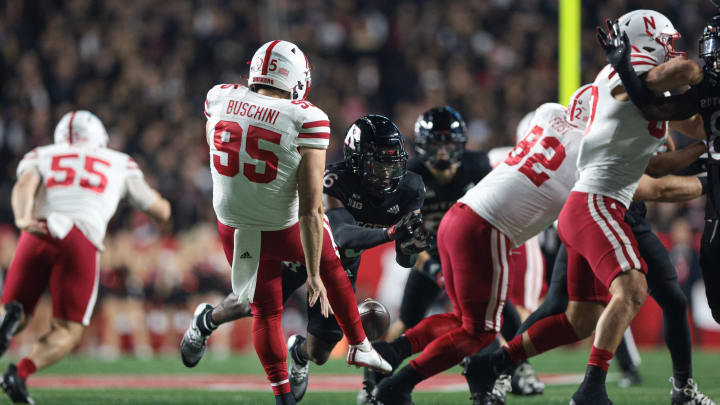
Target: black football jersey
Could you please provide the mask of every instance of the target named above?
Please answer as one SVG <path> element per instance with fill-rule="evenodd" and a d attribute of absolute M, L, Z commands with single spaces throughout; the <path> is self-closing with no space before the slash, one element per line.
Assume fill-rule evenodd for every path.
<path fill-rule="evenodd" d="M 409 170 L 400 183 L 398 189 L 394 193 L 382 200 L 369 194 L 362 185 L 360 178 L 347 168 L 344 162 L 328 165 L 325 172 L 324 181 L 324 194 L 334 197 L 341 201 L 353 217 L 357 225 L 370 228 L 387 228 L 395 224 L 406 214 L 422 207 L 425 193 L 422 178 L 417 174 Z M 357 272 L 362 251 L 351 249 L 340 249 L 341 260 L 352 281 Z"/>
<path fill-rule="evenodd" d="M 453 204 L 492 170 L 487 154 L 479 151 L 465 151 L 461 158 L 457 173 L 449 183 L 441 184 L 430 171 L 423 160 L 418 158 L 411 159 L 408 164 L 408 169 L 421 175 L 425 186 L 425 201 L 421 209 L 426 228 L 431 232 L 436 233 L 443 216 Z"/>
<path fill-rule="evenodd" d="M 720 77 L 716 74 L 705 69 L 705 79 L 695 88 L 698 92 L 698 110 L 702 117 L 704 122 L 704 129 L 707 137 L 708 153 L 707 171 L 708 175 L 707 203 L 706 208 L 706 217 L 709 219 L 720 219 Z"/>

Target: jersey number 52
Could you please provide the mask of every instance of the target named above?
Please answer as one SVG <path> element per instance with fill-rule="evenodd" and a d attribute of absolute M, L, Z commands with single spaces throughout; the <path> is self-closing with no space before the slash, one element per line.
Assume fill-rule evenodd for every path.
<path fill-rule="evenodd" d="M 509 154 L 505 161 L 508 166 L 513 166 L 518 164 L 529 154 L 539 141 L 539 145 L 541 149 L 531 155 L 524 162 L 517 170 L 527 176 L 538 188 L 550 177 L 544 170 L 536 171 L 534 167 L 536 163 L 551 171 L 557 170 L 564 160 L 566 156 L 565 148 L 557 138 L 549 136 L 543 137 L 544 128 L 536 125 L 530 131 Z M 545 152 L 552 150 L 552 158 L 548 158 Z"/>
<path fill-rule="evenodd" d="M 223 165 L 221 155 L 217 153 L 213 154 L 213 164 L 218 173 L 232 178 L 240 172 L 240 150 L 243 143 L 245 144 L 245 150 L 250 157 L 265 163 L 264 173 L 259 173 L 256 164 L 242 162 L 243 174 L 249 181 L 257 183 L 269 183 L 277 177 L 279 159 L 277 155 L 271 151 L 260 149 L 259 144 L 260 139 L 279 145 L 282 137 L 280 133 L 274 132 L 264 128 L 249 125 L 246 133 L 238 122 L 221 120 L 215 125 L 214 134 L 214 145 L 217 151 L 225 154 L 227 160 Z M 241 141 L 245 135 L 245 142 Z"/>

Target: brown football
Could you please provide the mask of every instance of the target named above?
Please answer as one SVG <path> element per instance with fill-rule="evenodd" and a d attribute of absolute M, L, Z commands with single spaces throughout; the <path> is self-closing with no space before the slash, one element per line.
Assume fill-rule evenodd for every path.
<path fill-rule="evenodd" d="M 388 330 L 390 323 L 390 316 L 385 306 L 375 299 L 367 298 L 359 304 L 358 308 L 364 329 L 368 339 L 371 341 L 375 341 L 381 338 Z"/>

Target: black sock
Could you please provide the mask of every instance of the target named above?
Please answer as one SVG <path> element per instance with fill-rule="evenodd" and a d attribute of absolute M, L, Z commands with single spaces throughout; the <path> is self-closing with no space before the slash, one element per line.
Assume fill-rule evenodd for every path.
<path fill-rule="evenodd" d="M 197 320 L 196 324 L 201 333 L 205 336 L 209 336 L 213 331 L 217 329 L 218 325 L 217 325 L 211 321 L 212 310 L 209 310 L 200 315 Z"/>
<path fill-rule="evenodd" d="M 306 345 L 307 340 L 304 340 L 301 344 L 292 346 L 294 347 L 290 351 L 290 353 L 293 358 L 295 362 L 302 366 L 306 365 L 308 360 L 307 359 L 303 354 L 301 348 L 301 347 L 304 343 Z"/>
<path fill-rule="evenodd" d="M 284 393 L 286 394 L 276 395 L 275 397 L 276 401 L 276 405 L 295 405 L 296 403 L 295 399 L 294 398 L 291 393 Z"/>
<path fill-rule="evenodd" d="M 423 377 L 408 364 L 399 371 L 396 374 L 393 378 L 399 383 L 407 386 L 414 387 L 418 383 L 423 380 Z"/>
<path fill-rule="evenodd" d="M 507 351 L 503 346 L 498 349 L 491 356 L 491 360 L 497 374 L 510 373 L 518 366 L 514 364 Z"/>
<path fill-rule="evenodd" d="M 607 374 L 607 371 L 603 370 L 599 367 L 592 365 L 588 365 L 583 383 L 583 385 L 591 384 L 592 385 L 600 385 L 604 386 Z"/>
<path fill-rule="evenodd" d="M 404 359 L 408 357 L 412 354 L 412 347 L 410 342 L 405 335 L 401 335 L 389 344 L 391 347 L 400 358 Z"/>
<path fill-rule="evenodd" d="M 686 372 L 674 371 L 673 375 L 674 379 L 674 383 L 675 387 L 680 388 L 684 387 L 687 383 L 687 380 L 692 377 L 691 376 L 689 372 Z"/>

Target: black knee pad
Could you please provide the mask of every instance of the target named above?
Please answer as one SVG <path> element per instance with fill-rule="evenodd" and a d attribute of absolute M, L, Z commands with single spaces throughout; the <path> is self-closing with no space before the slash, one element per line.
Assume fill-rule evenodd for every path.
<path fill-rule="evenodd" d="M 405 288 L 401 304 L 399 317 L 407 328 L 413 327 L 425 317 L 430 307 L 440 293 L 441 289 L 434 280 L 418 271 L 411 270 Z"/>

